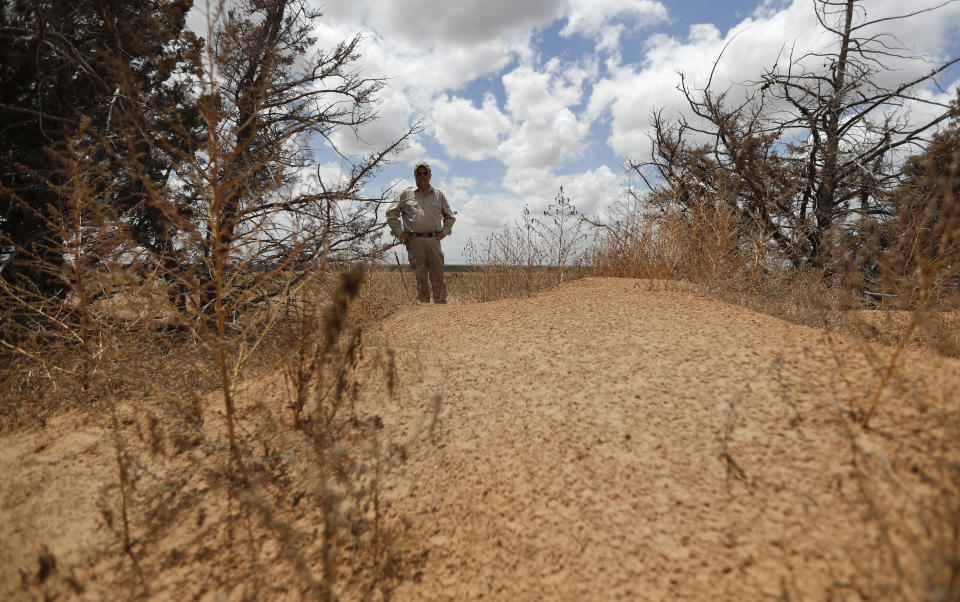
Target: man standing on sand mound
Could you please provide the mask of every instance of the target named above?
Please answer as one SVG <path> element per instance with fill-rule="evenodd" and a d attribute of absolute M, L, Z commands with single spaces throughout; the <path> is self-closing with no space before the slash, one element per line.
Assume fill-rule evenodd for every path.
<path fill-rule="evenodd" d="M 387 222 L 393 235 L 400 239 L 406 247 L 410 264 L 415 274 L 418 301 L 426 303 L 430 301 L 432 287 L 434 303 L 446 303 L 446 287 L 444 281 L 444 258 L 439 241 L 451 234 L 452 227 L 456 219 L 443 193 L 430 185 L 431 171 L 428 163 L 420 162 L 414 168 L 416 186 L 401 191 L 386 211 Z"/>

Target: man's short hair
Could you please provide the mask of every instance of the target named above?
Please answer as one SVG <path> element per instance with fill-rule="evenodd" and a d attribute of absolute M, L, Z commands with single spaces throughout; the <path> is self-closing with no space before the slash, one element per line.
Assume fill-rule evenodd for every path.
<path fill-rule="evenodd" d="M 431 169 L 428 163 L 422 161 L 417 163 L 416 163 L 414 167 L 415 172 L 418 168 L 423 167 L 429 172 L 431 172 Z"/>

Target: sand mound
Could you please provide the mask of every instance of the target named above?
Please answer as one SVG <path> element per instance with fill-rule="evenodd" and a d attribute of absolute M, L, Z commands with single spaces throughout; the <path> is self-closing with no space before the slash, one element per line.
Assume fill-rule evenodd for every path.
<path fill-rule="evenodd" d="M 819 599 L 897 584 L 893 597 L 906 597 L 932 577 L 928 552 L 938 544 L 930 537 L 914 539 L 931 517 L 919 511 L 940 458 L 959 458 L 953 439 L 930 428 L 927 419 L 958 408 L 954 392 L 960 389 L 960 362 L 910 350 L 883 396 L 869 431 L 856 425 L 877 386 L 890 349 L 836 337 L 703 297 L 666 283 L 620 279 L 585 279 L 532 297 L 479 304 L 410 307 L 383 323 L 371 344 L 396 350 L 401 389 L 391 403 L 372 389 L 361 403 L 362 410 L 382 417 L 384 438 L 407 438 L 440 395 L 440 417 L 431 443 L 419 446 L 390 478 L 387 519 L 408 526 L 401 542 L 407 557 L 421 560 L 394 592 L 396 600 L 615 600 L 722 600 Z M 0 441 L 0 469 L 5 485 L 0 496 L 0 541 L 15 543 L 0 554 L 0 595 L 20 596 L 19 567 L 32 571 L 43 544 L 60 558 L 80 562 L 103 535 L 96 525 L 93 483 L 116 481 L 110 446 L 82 430 L 46 445 L 43 433 L 17 433 Z M 34 516 L 38 501 L 64 518 L 54 523 Z"/>

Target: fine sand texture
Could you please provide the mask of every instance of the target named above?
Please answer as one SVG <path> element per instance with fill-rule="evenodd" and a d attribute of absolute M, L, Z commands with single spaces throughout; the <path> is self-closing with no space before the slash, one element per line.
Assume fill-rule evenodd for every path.
<path fill-rule="evenodd" d="M 439 400 L 432 433 L 390 473 L 385 486 L 386 520 L 404 527 L 398 544 L 409 564 L 392 600 L 805 600 L 922 597 L 925 586 L 941 577 L 934 515 L 926 511 L 941 495 L 936 476 L 944 459 L 958 461 L 957 444 L 934 419 L 959 409 L 960 361 L 918 351 L 904 351 L 881 393 L 868 429 L 858 424 L 873 402 L 894 349 L 829 334 L 707 298 L 679 283 L 591 278 L 567 283 L 533 297 L 474 304 L 407 306 L 368 334 L 370 349 L 393 349 L 400 383 L 392 397 L 371 385 L 359 402 L 359 411 L 380 417 L 385 440 L 407 440 L 424 425 Z M 94 552 L 106 539 L 95 501 L 100 486 L 116 480 L 109 441 L 74 415 L 58 422 L 61 433 L 19 432 L 0 440 L 0 598 L 24 599 L 19 569 L 32 571 L 44 545 L 59 559 L 60 567 L 97 565 Z M 159 598 L 190 599 L 173 583 Z"/>

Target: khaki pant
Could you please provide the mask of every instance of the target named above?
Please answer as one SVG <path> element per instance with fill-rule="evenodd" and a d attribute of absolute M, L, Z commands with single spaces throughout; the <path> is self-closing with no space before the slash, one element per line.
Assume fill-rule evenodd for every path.
<path fill-rule="evenodd" d="M 412 237 L 406 245 L 410 265 L 414 271 L 416 279 L 417 299 L 422 302 L 430 302 L 431 293 L 431 286 L 433 291 L 433 302 L 438 303 L 446 303 L 446 287 L 444 281 L 444 258 L 439 240 L 433 237 Z"/>

